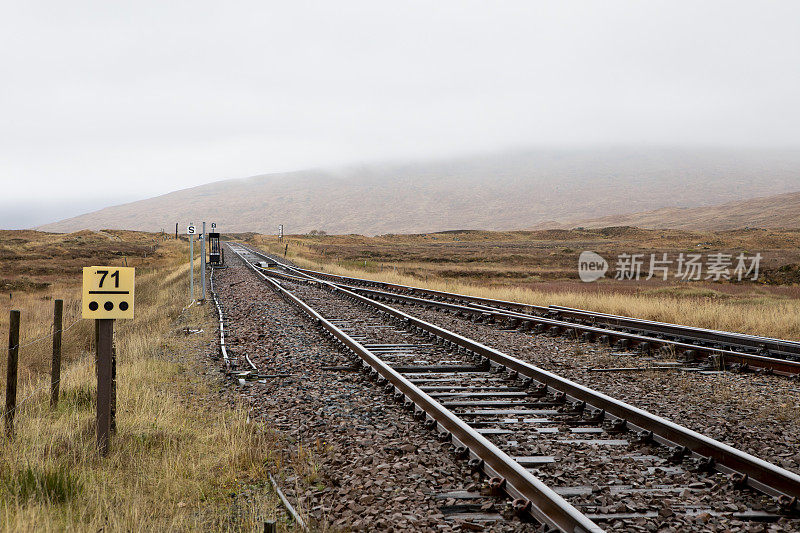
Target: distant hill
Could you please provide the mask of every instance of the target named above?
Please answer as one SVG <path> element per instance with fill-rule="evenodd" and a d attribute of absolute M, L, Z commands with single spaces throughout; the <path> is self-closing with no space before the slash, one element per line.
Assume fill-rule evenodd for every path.
<path fill-rule="evenodd" d="M 563 225 L 563 227 L 573 227 L 600 228 L 612 226 L 632 226 L 651 229 L 662 229 L 669 228 L 676 229 L 727 230 L 745 228 L 800 228 L 800 191 L 786 194 L 756 198 L 707 207 L 683 208 L 666 208 L 627 215 L 615 215 Z"/>
<path fill-rule="evenodd" d="M 176 222 L 216 221 L 222 231 L 254 231 L 274 234 L 279 223 L 285 224 L 287 233 L 303 233 L 314 230 L 336 233 L 380 234 L 385 233 L 426 232 L 465 228 L 486 229 L 527 229 L 549 222 L 553 224 L 669 208 L 701 207 L 800 190 L 800 151 L 695 150 L 681 149 L 617 149 L 598 150 L 533 150 L 499 153 L 485 156 L 399 164 L 374 165 L 337 170 L 315 170 L 258 176 L 217 182 L 109 208 L 39 227 L 47 231 L 113 228 L 172 231 Z"/>

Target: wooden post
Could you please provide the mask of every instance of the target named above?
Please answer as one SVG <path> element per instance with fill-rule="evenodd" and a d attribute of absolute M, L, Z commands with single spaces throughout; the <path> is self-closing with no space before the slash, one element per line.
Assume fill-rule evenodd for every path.
<path fill-rule="evenodd" d="M 17 385 L 17 370 L 18 364 L 19 342 L 20 310 L 11 310 L 10 313 L 8 356 L 6 390 L 5 425 L 6 433 L 10 438 L 13 433 L 13 423 L 16 405 Z"/>
<path fill-rule="evenodd" d="M 284 258 L 285 258 L 288 251 L 288 243 L 286 243 L 284 254 Z"/>
<path fill-rule="evenodd" d="M 269 520 L 264 522 L 264 533 L 277 533 L 277 526 L 276 521 L 272 520 Z"/>
<path fill-rule="evenodd" d="M 101 455 L 108 455 L 111 427 L 112 366 L 113 339 L 114 319 L 96 319 L 98 331 L 97 354 L 97 441 L 98 449 Z"/>
<path fill-rule="evenodd" d="M 98 351 L 99 333 L 100 329 L 98 320 L 95 320 L 94 335 L 94 339 L 95 361 L 95 365 L 96 377 L 99 377 L 98 370 L 98 356 L 97 358 Z"/>
<path fill-rule="evenodd" d="M 175 239 L 178 240 L 178 224 L 176 221 L 175 235 Z"/>
<path fill-rule="evenodd" d="M 61 365 L 62 338 L 63 316 L 63 300 L 57 298 L 54 303 L 53 336 L 51 374 L 51 407 L 56 408 L 58 403 L 59 397 Z"/>
<path fill-rule="evenodd" d="M 111 397 L 110 426 L 111 434 L 116 434 L 116 408 L 117 386 L 117 358 L 116 343 L 114 339 L 112 346 L 112 362 L 111 366 L 112 370 Z"/>

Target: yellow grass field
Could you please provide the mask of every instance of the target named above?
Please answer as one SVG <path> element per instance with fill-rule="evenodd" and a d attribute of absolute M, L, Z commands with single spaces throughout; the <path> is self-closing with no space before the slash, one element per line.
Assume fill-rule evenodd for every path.
<path fill-rule="evenodd" d="M 266 473 L 276 468 L 276 436 L 266 428 L 248 420 L 245 407 L 230 409 L 198 369 L 216 330 L 210 305 L 196 305 L 185 311 L 188 295 L 187 243 L 127 232 L 111 239 L 108 234 L 83 232 L 79 235 L 25 234 L 23 241 L 4 245 L 23 259 L 0 261 L 6 283 L 18 281 L 17 271 L 41 260 L 41 249 L 50 249 L 54 270 L 34 272 L 0 304 L 1 330 L 7 335 L 9 308 L 22 311 L 18 406 L 13 437 L 3 437 L 0 459 L 0 531 L 146 531 L 251 530 L 260 528 L 263 520 L 277 514 L 277 500 L 266 488 Z M 117 322 L 118 384 L 117 428 L 108 457 L 99 458 L 95 445 L 95 381 L 91 323 L 80 319 L 79 266 L 103 263 L 137 266 L 136 319 Z M 53 298 L 63 298 L 65 306 L 61 398 L 56 410 L 49 406 L 49 381 Z M 187 336 L 180 329 L 185 326 L 205 329 L 203 334 Z M 2 350 L 1 388 L 5 390 L 6 348 Z M 74 254 L 90 256 L 75 261 Z"/>

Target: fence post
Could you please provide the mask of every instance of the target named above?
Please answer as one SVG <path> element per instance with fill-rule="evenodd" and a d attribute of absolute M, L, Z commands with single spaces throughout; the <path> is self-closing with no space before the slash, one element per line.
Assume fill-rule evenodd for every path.
<path fill-rule="evenodd" d="M 53 408 L 57 407 L 59 397 L 61 366 L 62 336 L 63 318 L 63 300 L 57 298 L 54 302 L 53 337 L 53 344 L 51 372 L 51 405 Z"/>
<path fill-rule="evenodd" d="M 17 385 L 17 373 L 19 346 L 20 310 L 11 310 L 10 313 L 8 358 L 6 389 L 5 426 L 7 434 L 10 438 L 13 433 L 13 423 L 16 405 Z"/>

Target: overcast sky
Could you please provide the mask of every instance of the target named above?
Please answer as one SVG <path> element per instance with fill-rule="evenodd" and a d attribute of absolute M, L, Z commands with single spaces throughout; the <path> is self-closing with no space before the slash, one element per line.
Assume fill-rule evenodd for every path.
<path fill-rule="evenodd" d="M 0 228 L 46 222 L 112 203 L 141 198 L 224 178 L 364 161 L 459 154 L 510 147 L 641 144 L 800 146 L 800 2 L 666 1 L 499 1 L 305 2 L 300 1 L 212 2 L 88 2 L 76 1 L 5 2 L 0 10 L 0 157 Z"/>

